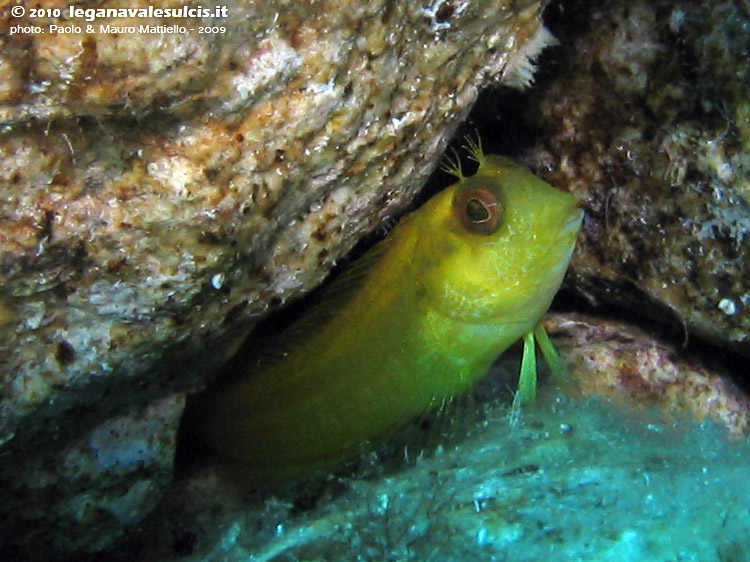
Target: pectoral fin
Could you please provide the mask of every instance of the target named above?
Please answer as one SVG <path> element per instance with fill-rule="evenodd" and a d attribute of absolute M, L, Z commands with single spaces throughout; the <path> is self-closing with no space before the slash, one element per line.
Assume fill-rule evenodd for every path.
<path fill-rule="evenodd" d="M 537 344 L 551 370 L 552 374 L 561 381 L 569 378 L 569 373 L 560 356 L 550 339 L 541 320 L 534 329 L 534 333 Z"/>
<path fill-rule="evenodd" d="M 535 341 L 549 366 L 552 373 L 559 380 L 568 379 L 568 372 L 559 354 L 552 343 L 541 321 L 540 321 L 532 331 L 523 335 L 524 346 L 518 384 L 513 404 L 516 407 L 532 402 L 535 398 L 537 387 L 537 366 Z"/>
<path fill-rule="evenodd" d="M 524 334 L 523 338 L 524 346 L 517 390 L 514 400 L 514 406 L 522 405 L 533 401 L 536 395 L 537 383 L 537 367 L 535 347 L 535 340 L 534 331 Z"/>

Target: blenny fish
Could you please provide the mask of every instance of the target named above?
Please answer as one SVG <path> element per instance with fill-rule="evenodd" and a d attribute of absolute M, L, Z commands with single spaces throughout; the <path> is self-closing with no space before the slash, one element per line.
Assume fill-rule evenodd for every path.
<path fill-rule="evenodd" d="M 524 348 L 516 403 L 529 402 L 536 392 L 536 342 L 555 373 L 564 368 L 541 323 L 567 269 L 583 215 L 573 195 L 555 189 L 506 157 L 484 154 L 478 141 L 468 143 L 472 157 L 479 165 L 476 175 L 465 177 L 457 160 L 448 168 L 459 180 L 427 201 L 421 208 L 403 218 L 385 239 L 368 251 L 350 273 L 344 273 L 325 290 L 321 302 L 265 348 L 281 350 L 276 358 L 246 365 L 245 372 L 191 398 L 186 415 L 193 433 L 222 457 L 243 464 L 250 473 L 271 478 L 295 477 L 348 460 L 359 452 L 363 443 L 386 441 L 413 419 L 468 389 L 487 372 L 496 358 L 516 341 L 523 338 Z"/>

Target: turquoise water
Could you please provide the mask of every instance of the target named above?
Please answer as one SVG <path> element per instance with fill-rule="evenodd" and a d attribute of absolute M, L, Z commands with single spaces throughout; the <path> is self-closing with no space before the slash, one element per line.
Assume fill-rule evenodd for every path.
<path fill-rule="evenodd" d="M 487 419 L 470 435 L 416 459 L 408 449 L 403 451 L 409 462 L 379 478 L 335 480 L 342 492 L 324 495 L 312 509 L 300 510 L 289 501 L 266 497 L 253 509 L 235 499 L 233 508 L 222 504 L 223 514 L 206 525 L 219 525 L 222 531 L 212 544 L 199 545 L 194 554 L 179 560 L 308 561 L 540 561 L 740 562 L 750 560 L 750 452 L 747 442 L 727 439 L 725 430 L 711 423 L 698 424 L 689 419 L 624 407 L 599 400 L 570 399 L 555 387 L 542 387 L 537 405 L 511 420 L 505 401 L 490 411 Z M 202 489 L 203 513 L 208 513 L 211 500 Z"/>

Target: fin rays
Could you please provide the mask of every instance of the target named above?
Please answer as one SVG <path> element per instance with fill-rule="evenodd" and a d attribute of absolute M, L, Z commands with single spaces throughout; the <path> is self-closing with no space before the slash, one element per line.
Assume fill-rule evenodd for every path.
<path fill-rule="evenodd" d="M 553 375 L 560 381 L 568 379 L 568 372 L 559 354 L 552 343 L 541 320 L 533 330 L 523 336 L 524 347 L 517 389 L 513 402 L 514 409 L 533 401 L 536 395 L 537 385 L 537 371 L 536 346 L 538 346 Z"/>

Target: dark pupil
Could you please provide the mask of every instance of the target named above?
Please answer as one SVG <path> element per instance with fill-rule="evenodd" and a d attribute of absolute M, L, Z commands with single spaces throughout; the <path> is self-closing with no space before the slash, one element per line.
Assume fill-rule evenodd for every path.
<path fill-rule="evenodd" d="M 466 203 L 466 212 L 468 219 L 474 223 L 481 223 L 487 221 L 490 217 L 489 211 L 483 202 L 477 199 L 471 198 Z"/>

